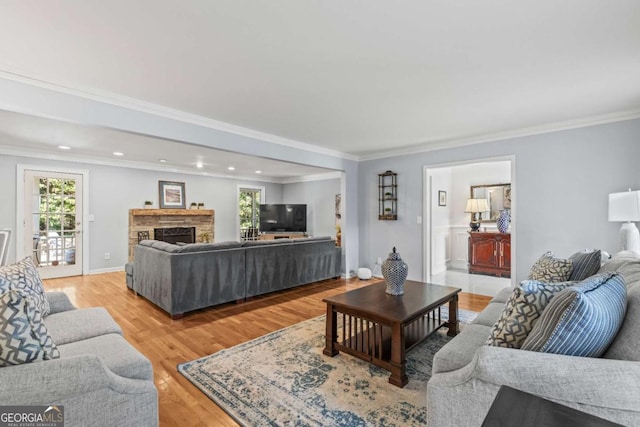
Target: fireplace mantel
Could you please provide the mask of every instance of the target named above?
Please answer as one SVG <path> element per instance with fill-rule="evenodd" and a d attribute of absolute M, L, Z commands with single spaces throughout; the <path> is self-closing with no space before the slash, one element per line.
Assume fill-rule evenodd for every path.
<path fill-rule="evenodd" d="M 196 241 L 202 241 L 204 236 L 208 233 L 208 242 L 214 242 L 214 233 L 215 211 L 208 209 L 129 209 L 129 248 L 128 255 L 129 262 L 133 261 L 133 250 L 138 241 L 141 234 L 148 233 L 149 239 L 153 239 L 154 231 L 155 228 L 171 227 L 181 226 L 186 227 L 196 227 Z"/>

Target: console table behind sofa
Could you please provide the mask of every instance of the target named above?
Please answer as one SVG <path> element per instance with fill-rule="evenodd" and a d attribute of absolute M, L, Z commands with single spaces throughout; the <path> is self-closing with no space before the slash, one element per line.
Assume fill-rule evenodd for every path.
<path fill-rule="evenodd" d="M 170 314 L 172 318 L 179 318 L 186 312 L 246 298 L 340 276 L 341 272 L 341 250 L 330 237 L 304 239 L 282 239 L 262 241 L 226 242 L 207 244 L 202 243 L 180 246 L 164 242 L 147 240 L 136 245 L 133 269 L 133 291 L 143 296 Z"/>

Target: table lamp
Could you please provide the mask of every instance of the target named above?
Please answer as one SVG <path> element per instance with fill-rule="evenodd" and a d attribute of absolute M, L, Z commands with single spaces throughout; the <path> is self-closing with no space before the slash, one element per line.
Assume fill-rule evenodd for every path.
<path fill-rule="evenodd" d="M 619 232 L 620 246 L 620 250 L 627 250 L 640 253 L 640 233 L 634 222 L 640 220 L 640 191 L 631 191 L 630 188 L 628 192 L 613 193 L 609 194 L 609 201 L 608 220 L 611 222 L 623 222 Z"/>
<path fill-rule="evenodd" d="M 478 231 L 480 227 L 480 222 L 482 219 L 482 212 L 489 211 L 489 207 L 486 199 L 481 199 L 469 198 L 467 201 L 465 212 L 472 213 L 472 220 L 469 225 L 472 231 Z M 479 217 L 476 216 L 478 213 Z"/>

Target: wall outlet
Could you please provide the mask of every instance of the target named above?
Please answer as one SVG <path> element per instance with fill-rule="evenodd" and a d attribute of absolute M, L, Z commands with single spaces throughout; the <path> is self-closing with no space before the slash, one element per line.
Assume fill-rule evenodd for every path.
<path fill-rule="evenodd" d="M 108 252 L 107 251 L 104 255 L 104 259 L 106 260 L 110 260 L 110 253 Z"/>

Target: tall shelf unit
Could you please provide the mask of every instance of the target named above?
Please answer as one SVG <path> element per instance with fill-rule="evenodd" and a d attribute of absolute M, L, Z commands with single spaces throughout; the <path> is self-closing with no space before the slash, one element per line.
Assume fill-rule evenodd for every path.
<path fill-rule="evenodd" d="M 397 174 L 389 170 L 378 175 L 378 182 L 379 220 L 397 220 L 397 197 L 398 193 L 397 184 Z"/>

